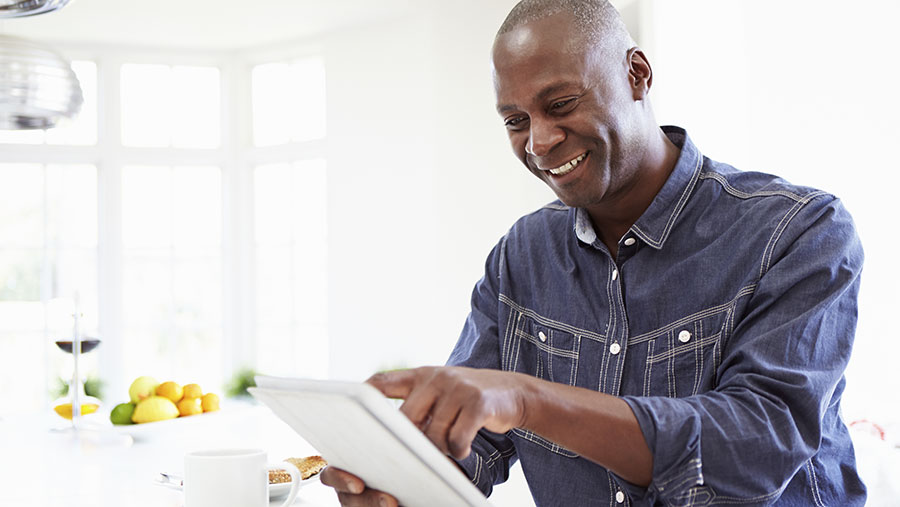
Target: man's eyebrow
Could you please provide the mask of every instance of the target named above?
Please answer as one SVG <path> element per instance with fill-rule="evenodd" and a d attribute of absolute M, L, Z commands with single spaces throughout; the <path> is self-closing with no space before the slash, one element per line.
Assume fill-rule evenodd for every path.
<path fill-rule="evenodd" d="M 545 100 L 547 97 L 557 93 L 566 88 L 572 86 L 572 83 L 568 82 L 559 82 L 548 85 L 537 94 L 536 99 L 538 101 Z M 514 104 L 501 104 L 497 106 L 497 111 L 502 114 L 512 110 L 518 109 L 518 106 Z"/>

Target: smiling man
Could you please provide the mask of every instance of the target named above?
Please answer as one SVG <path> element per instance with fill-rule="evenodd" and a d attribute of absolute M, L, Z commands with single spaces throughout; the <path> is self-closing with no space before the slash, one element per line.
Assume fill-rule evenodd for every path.
<path fill-rule="evenodd" d="M 850 217 L 835 196 L 760 173 L 744 172 L 704 157 L 682 128 L 657 126 L 648 98 L 654 77 L 647 57 L 635 45 L 615 10 L 604 0 L 525 0 L 514 8 L 496 36 L 492 57 L 497 106 L 515 153 L 527 169 L 553 189 L 559 200 L 517 221 L 489 255 L 485 274 L 473 292 L 471 312 L 447 367 L 422 368 L 373 376 L 369 381 L 387 395 L 406 399 L 401 410 L 486 493 L 506 479 L 510 465 L 519 460 L 537 505 L 863 505 L 866 491 L 856 472 L 852 443 L 840 415 L 840 401 L 856 324 L 857 296 L 863 254 Z M 371 490 L 350 474 L 332 468 L 322 475 L 346 505 L 396 504 L 388 493 Z"/>

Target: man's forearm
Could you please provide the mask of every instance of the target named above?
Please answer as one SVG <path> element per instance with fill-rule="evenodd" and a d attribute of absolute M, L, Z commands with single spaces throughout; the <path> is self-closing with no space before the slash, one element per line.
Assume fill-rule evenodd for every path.
<path fill-rule="evenodd" d="M 640 486 L 649 486 L 652 476 L 652 454 L 646 443 L 636 417 L 627 403 L 616 397 L 586 389 L 549 382 L 524 375 L 522 380 L 525 384 L 525 415 L 523 427 L 539 435 L 607 468 L 626 480 Z"/>

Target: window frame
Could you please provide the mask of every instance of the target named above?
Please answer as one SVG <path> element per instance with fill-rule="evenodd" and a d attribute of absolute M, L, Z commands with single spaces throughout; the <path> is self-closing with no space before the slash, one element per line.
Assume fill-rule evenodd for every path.
<path fill-rule="evenodd" d="M 99 375 L 107 384 L 105 390 L 113 401 L 116 393 L 126 392 L 132 377 L 144 373 L 122 371 L 125 327 L 123 317 L 122 169 L 129 165 L 207 165 L 220 167 L 222 187 L 222 358 L 223 383 L 236 371 L 256 362 L 255 267 L 253 168 L 260 165 L 319 158 L 327 160 L 327 138 L 276 146 L 254 147 L 252 140 L 251 72 L 255 65 L 313 57 L 322 58 L 327 63 L 322 47 L 301 42 L 241 50 L 215 51 L 111 46 L 63 42 L 55 44 L 68 60 L 93 60 L 97 69 L 97 143 L 93 145 L 4 144 L 0 163 L 91 164 L 97 169 L 98 226 L 98 335 L 109 338 L 97 350 Z M 122 145 L 120 76 L 122 64 L 202 65 L 217 67 L 220 73 L 220 143 L 218 148 L 134 147 Z M 50 349 L 49 338 L 45 342 L 45 357 Z"/>

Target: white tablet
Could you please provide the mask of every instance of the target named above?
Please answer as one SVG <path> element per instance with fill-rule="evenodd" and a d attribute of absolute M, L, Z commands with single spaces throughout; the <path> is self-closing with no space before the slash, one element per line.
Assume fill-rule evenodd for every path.
<path fill-rule="evenodd" d="M 364 383 L 299 379 L 257 376 L 257 387 L 248 389 L 252 395 L 266 405 L 316 449 L 330 464 L 359 476 L 369 486 L 392 494 L 407 507 L 458 506 L 490 506 L 485 497 L 450 459 L 445 455 L 374 387 Z"/>

